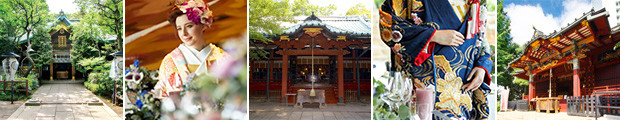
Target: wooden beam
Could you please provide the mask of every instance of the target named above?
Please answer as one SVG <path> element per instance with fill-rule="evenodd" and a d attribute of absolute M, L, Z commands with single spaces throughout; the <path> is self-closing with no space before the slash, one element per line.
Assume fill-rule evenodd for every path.
<path fill-rule="evenodd" d="M 277 54 L 284 55 L 312 55 L 312 51 L 308 49 L 300 50 L 295 49 L 292 49 L 288 50 L 282 50 L 276 51 Z M 346 55 L 350 53 L 349 51 L 345 50 L 314 50 L 314 55 Z"/>
<path fill-rule="evenodd" d="M 531 55 L 527 55 L 527 58 L 533 60 L 537 62 L 541 62 L 539 61 L 540 59 L 532 57 Z"/>
<path fill-rule="evenodd" d="M 575 29 L 574 31 L 577 35 L 578 36 L 582 39 L 586 39 L 585 38 L 578 30 L 579 29 Z"/>

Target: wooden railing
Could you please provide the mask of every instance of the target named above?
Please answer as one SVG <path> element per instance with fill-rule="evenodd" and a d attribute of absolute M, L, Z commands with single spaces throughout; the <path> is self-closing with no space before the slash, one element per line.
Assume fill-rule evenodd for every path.
<path fill-rule="evenodd" d="M 597 113 L 595 110 L 595 105 L 597 104 L 596 99 L 597 96 L 593 95 L 587 95 L 583 96 L 569 97 L 567 99 L 567 113 L 568 115 L 585 116 L 590 117 L 588 116 L 602 116 L 599 114 L 597 115 Z"/>
<path fill-rule="evenodd" d="M 606 114 L 613 115 L 620 115 L 620 91 L 598 91 L 593 93 L 593 95 L 580 96 L 576 97 L 567 97 L 567 108 L 568 106 L 567 114 L 570 115 L 584 116 L 588 117 L 591 116 L 595 117 L 599 117 Z M 599 95 L 603 93 L 605 95 Z"/>
<path fill-rule="evenodd" d="M 598 92 L 593 92 L 597 97 L 597 103 L 595 108 L 597 109 L 596 113 L 598 114 L 599 113 L 602 115 L 606 114 L 611 115 L 620 115 L 620 91 L 596 91 Z M 601 95 L 598 94 L 603 94 Z"/>

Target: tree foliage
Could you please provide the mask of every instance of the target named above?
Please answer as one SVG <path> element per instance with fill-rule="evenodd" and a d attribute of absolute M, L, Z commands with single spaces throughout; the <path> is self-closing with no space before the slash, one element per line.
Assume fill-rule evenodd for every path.
<path fill-rule="evenodd" d="M 509 63 L 513 60 L 518 57 L 522 50 L 519 48 L 520 46 L 512 41 L 513 38 L 510 34 L 510 20 L 507 15 L 503 8 L 503 0 L 498 2 L 498 6 L 497 7 L 498 11 L 497 24 L 498 33 L 497 38 L 498 42 L 497 43 L 499 48 L 498 51 L 498 58 L 497 63 L 498 75 L 497 77 L 499 85 L 504 86 L 510 88 L 510 95 L 509 99 L 512 100 L 520 98 L 523 93 L 527 93 L 527 80 L 520 79 L 516 79 L 509 73 L 516 70 L 512 69 L 514 68 L 510 68 Z"/>
<path fill-rule="evenodd" d="M 86 24 L 101 26 L 100 30 L 103 34 L 112 35 L 116 35 L 116 44 L 114 47 L 116 51 L 122 51 L 123 35 L 123 11 L 124 9 L 122 0 L 75 0 L 74 2 L 78 5 L 80 10 L 81 10 L 80 14 L 89 18 Z"/>
<path fill-rule="evenodd" d="M 346 15 L 363 15 L 367 17 L 368 18 L 372 17 L 370 16 L 370 12 L 367 8 L 366 10 L 366 6 L 365 6 L 360 3 L 359 3 L 354 6 L 350 8 L 349 9 L 346 13 Z"/>
<path fill-rule="evenodd" d="M 80 11 L 75 14 L 70 14 L 75 18 L 79 18 L 80 22 L 73 24 L 71 37 L 73 49 L 71 50 L 72 62 L 78 71 L 85 73 L 89 70 L 89 66 L 85 66 L 78 61 L 90 60 L 94 57 L 102 57 L 107 55 L 116 51 L 122 51 L 122 36 L 123 32 L 122 27 L 123 20 L 122 16 L 123 12 L 122 1 L 118 0 L 76 0 L 74 1 L 78 6 Z M 115 42 L 111 43 L 106 42 L 106 41 L 110 35 L 116 36 Z"/>
<path fill-rule="evenodd" d="M 337 8 L 335 5 L 331 4 L 328 6 L 324 7 L 316 5 L 313 5 L 309 3 L 309 0 L 295 0 L 291 5 L 292 16 L 307 16 L 314 12 L 314 14 L 318 16 L 322 16 L 333 15 L 333 13 L 336 9 Z"/>
<path fill-rule="evenodd" d="M 41 67 L 46 65 L 50 65 L 50 61 L 52 58 L 52 49 L 51 38 L 48 32 L 47 33 L 48 30 L 42 27 L 40 27 L 33 33 L 32 42 L 36 44 L 32 44 L 32 48 L 34 53 L 32 57 L 35 64 L 33 65 L 37 67 L 37 68 L 41 68 Z"/>
<path fill-rule="evenodd" d="M 2 0 L 0 2 L 3 6 L 2 8 L 7 10 L 2 10 L 8 13 L 12 13 L 13 20 L 13 24 L 16 29 L 21 29 L 22 32 L 25 32 L 26 38 L 26 48 L 21 50 L 25 53 L 24 57 L 30 65 L 24 75 L 28 76 L 34 67 L 35 63 L 31 56 L 30 50 L 32 49 L 31 39 L 30 38 L 31 34 L 35 29 L 39 28 L 47 23 L 51 17 L 48 13 L 48 6 L 44 0 Z M 16 41 L 20 40 L 18 37 Z M 8 6 L 8 10 L 7 8 L 4 5 Z M 21 64 L 24 65 L 24 63 Z"/>
<path fill-rule="evenodd" d="M 20 29 L 19 26 L 21 23 L 17 18 L 17 14 L 15 10 L 12 5 L 8 3 L 11 1 L 5 0 L 0 0 L 0 39 L 3 39 L 2 43 L 7 43 L 2 45 L 11 45 L 16 46 L 19 39 L 17 39 L 24 35 L 23 29 Z"/>
<path fill-rule="evenodd" d="M 335 10 L 337 6 L 331 5 L 324 7 L 319 6 L 310 4 L 308 0 L 295 0 L 292 4 L 287 0 L 278 1 L 270 0 L 250 0 L 249 15 L 249 36 L 250 40 L 257 40 L 264 43 L 273 42 L 265 36 L 271 36 L 281 34 L 284 29 L 281 24 L 285 22 L 295 22 L 292 16 L 307 16 L 314 12 L 314 14 L 319 16 L 324 15 L 332 15 L 334 10 Z M 260 49 L 251 49 L 249 55 L 252 60 L 258 59 L 265 58 L 269 53 L 264 50 Z"/>

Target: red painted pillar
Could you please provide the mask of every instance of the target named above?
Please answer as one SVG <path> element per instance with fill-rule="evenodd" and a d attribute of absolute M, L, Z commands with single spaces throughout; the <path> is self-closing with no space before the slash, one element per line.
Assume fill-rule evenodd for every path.
<path fill-rule="evenodd" d="M 573 96 L 581 96 L 581 87 L 579 75 L 579 62 L 578 58 L 574 58 L 573 61 Z"/>
<path fill-rule="evenodd" d="M 338 55 L 337 60 L 338 79 L 338 103 L 344 103 L 344 81 L 343 72 L 344 68 L 343 63 L 343 55 L 341 54 L 342 55 Z"/>
<path fill-rule="evenodd" d="M 286 95 L 287 94 L 288 78 L 287 76 L 289 63 L 288 57 L 290 57 L 287 55 L 283 55 L 282 64 L 282 88 L 281 92 L 282 100 L 283 103 L 288 102 Z"/>
<path fill-rule="evenodd" d="M 529 87 L 528 91 L 529 89 L 528 100 L 529 100 L 533 98 L 534 98 L 535 94 L 534 86 L 533 83 L 534 79 L 533 79 L 535 74 L 529 74 Z"/>

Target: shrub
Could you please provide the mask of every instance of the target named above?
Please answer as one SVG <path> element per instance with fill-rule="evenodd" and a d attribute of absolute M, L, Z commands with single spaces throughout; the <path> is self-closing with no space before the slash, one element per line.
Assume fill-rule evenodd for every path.
<path fill-rule="evenodd" d="M 28 85 L 27 87 L 25 83 L 19 83 L 15 84 L 15 88 L 17 89 L 21 89 L 26 88 L 30 89 L 28 95 L 32 95 L 34 92 L 39 86 L 38 79 L 34 76 L 36 75 L 30 75 L 26 78 L 22 78 L 24 77 L 14 79 L 17 81 L 28 81 Z M 10 100 L 11 98 L 11 91 L 4 91 L 0 92 L 0 100 Z M 20 92 L 16 91 L 14 95 L 14 99 L 17 100 L 23 99 L 27 99 L 31 98 L 31 96 L 27 96 L 22 92 Z M 4 83 L 0 83 L 0 87 L 4 87 Z"/>

